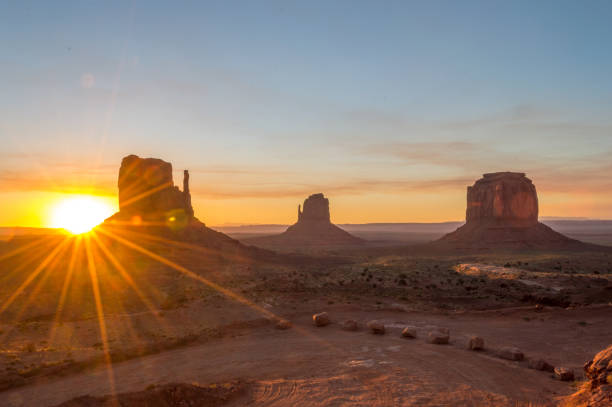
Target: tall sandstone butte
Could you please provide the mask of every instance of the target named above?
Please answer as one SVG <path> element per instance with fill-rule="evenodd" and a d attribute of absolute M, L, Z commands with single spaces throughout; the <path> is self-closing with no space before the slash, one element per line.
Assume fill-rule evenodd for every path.
<path fill-rule="evenodd" d="M 273 253 L 253 247 L 246 246 L 224 234 L 209 228 L 196 218 L 191 203 L 189 184 L 189 173 L 185 169 L 183 173 L 183 191 L 174 185 L 172 174 L 172 164 L 158 158 L 141 158 L 135 155 L 128 155 L 122 159 L 118 180 L 119 200 L 119 211 L 105 221 L 103 227 L 118 234 L 133 237 L 132 232 L 141 233 L 166 239 L 186 241 L 215 251 L 220 257 L 236 259 L 273 258 Z"/>
<path fill-rule="evenodd" d="M 448 245 L 459 248 L 549 248 L 553 249 L 583 246 L 587 245 L 567 237 L 555 231 L 538 221 L 538 199 L 535 186 L 530 179 L 526 177 L 524 173 L 508 172 L 487 173 L 467 189 L 466 223 L 455 231 L 444 236 L 434 244 Z"/>
<path fill-rule="evenodd" d="M 156 220 L 179 216 L 186 216 L 189 220 L 194 214 L 191 204 L 191 198 L 189 190 L 189 174 L 187 170 L 184 171 L 183 191 L 174 185 L 172 173 L 172 164 L 163 160 L 154 158 L 141 158 L 135 155 L 129 155 L 122 159 L 118 180 L 119 202 L 120 214 L 127 217 L 139 216 L 143 219 Z"/>
<path fill-rule="evenodd" d="M 499 172 L 486 174 L 472 186 L 467 187 L 467 199 L 466 222 L 495 222 L 501 225 L 516 226 L 528 226 L 538 224 L 538 201 L 536 189 L 532 182 L 524 173 L 506 172 Z"/>
<path fill-rule="evenodd" d="M 303 203 L 303 212 L 300 205 L 298 205 L 298 222 L 304 222 L 319 221 L 329 223 L 331 223 L 329 205 L 329 200 L 321 193 L 310 195 Z"/>
<path fill-rule="evenodd" d="M 249 239 L 250 243 L 257 245 L 275 247 L 282 247 L 284 246 L 294 248 L 304 247 L 345 246 L 362 244 L 363 240 L 352 235 L 335 225 L 331 223 L 329 204 L 329 200 L 321 193 L 317 193 L 309 196 L 304 202 L 302 206 L 298 206 L 298 218 L 296 223 L 292 225 L 284 232 L 278 235 Z"/>

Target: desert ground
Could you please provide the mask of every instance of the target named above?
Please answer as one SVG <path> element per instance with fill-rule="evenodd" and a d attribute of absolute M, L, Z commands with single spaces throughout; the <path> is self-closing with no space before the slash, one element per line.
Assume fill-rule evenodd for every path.
<path fill-rule="evenodd" d="M 127 405 L 174 405 L 158 394 L 179 395 L 197 405 L 280 405 L 555 406 L 580 387 L 583 380 L 582 365 L 610 343 L 612 310 L 612 252 L 518 252 L 432 253 L 400 245 L 329 249 L 303 254 L 234 253 L 193 243 L 125 231 L 122 239 L 138 244 L 132 248 L 96 231 L 88 256 L 85 243 L 57 234 L 16 236 L 2 244 L 2 268 L 0 330 L 0 400 L 7 406 L 106 405 L 116 399 Z M 576 379 L 570 381 L 555 380 L 551 372 L 529 369 L 529 361 L 538 359 L 573 370 Z M 525 358 L 517 362 L 499 357 L 499 350 L 508 346 L 520 349 Z M 428 343 L 429 332 L 449 330 L 450 341 L 444 345 Z M 484 338 L 484 351 L 471 351 L 466 347 L 472 335 Z M 313 325 L 313 314 L 327 311 L 331 324 L 320 327 Z M 372 334 L 366 325 L 373 320 L 384 323 L 385 335 Z M 92 281 L 91 262 L 96 270 L 100 314 Z M 416 338 L 405 338 L 400 334 L 405 326 L 414 326 Z M 356 321 L 356 331 L 343 329 L 346 320 Z M 40 268 L 51 251 L 57 250 L 56 257 Z"/>

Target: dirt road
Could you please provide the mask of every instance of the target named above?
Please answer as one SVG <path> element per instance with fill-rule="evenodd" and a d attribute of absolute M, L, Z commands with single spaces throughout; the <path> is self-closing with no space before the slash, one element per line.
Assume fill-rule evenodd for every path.
<path fill-rule="evenodd" d="M 531 321 L 525 321 L 525 311 L 513 311 L 502 314 L 493 313 L 456 315 L 449 316 L 390 312 L 361 313 L 348 309 L 337 309 L 332 314 L 337 322 L 349 316 L 361 322 L 374 318 L 383 319 L 391 329 L 383 336 L 369 334 L 364 330 L 353 332 L 342 331 L 336 323 L 323 328 L 313 327 L 307 315 L 296 317 L 293 328 L 285 331 L 264 327 L 240 336 L 226 337 L 201 345 L 179 349 L 115 364 L 112 369 L 116 392 L 141 391 L 150 384 L 177 382 L 206 384 L 242 379 L 251 383 L 249 394 L 233 405 L 291 406 L 298 405 L 346 405 L 379 406 L 409 405 L 422 406 L 515 406 L 527 401 L 535 405 L 549 405 L 558 397 L 572 392 L 573 388 L 567 383 L 552 380 L 548 373 L 527 369 L 526 363 L 504 361 L 494 356 L 493 352 L 472 352 L 464 349 L 464 341 L 472 332 L 482 335 L 490 346 L 507 345 L 521 346 L 527 356 L 535 354 L 577 368 L 610 338 L 605 317 L 610 311 L 609 307 L 587 311 L 556 310 L 542 313 Z M 98 368 L 91 371 L 38 383 L 0 394 L 1 405 L 11 406 L 51 406 L 81 395 L 103 395 L 111 392 L 106 368 Z M 448 345 L 433 345 L 425 342 L 424 334 L 431 323 L 451 328 L 452 343 Z M 399 331 L 404 322 L 420 326 L 419 338 L 412 340 L 400 338 Z M 592 327 L 577 335 L 580 326 L 573 323 L 573 319 L 581 320 L 586 318 Z M 560 347 L 557 342 L 565 341 L 567 346 Z"/>

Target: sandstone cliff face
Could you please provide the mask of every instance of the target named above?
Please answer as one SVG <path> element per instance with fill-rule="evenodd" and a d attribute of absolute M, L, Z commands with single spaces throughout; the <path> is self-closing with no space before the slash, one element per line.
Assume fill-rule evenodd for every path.
<path fill-rule="evenodd" d="M 331 223 L 330 219 L 329 200 L 321 193 L 310 195 L 303 203 L 303 212 L 298 205 L 298 222 L 321 221 Z"/>
<path fill-rule="evenodd" d="M 137 215 L 147 219 L 153 219 L 179 215 L 193 217 L 193 211 L 189 189 L 189 175 L 187 171 L 184 172 L 184 191 L 180 191 L 173 183 L 171 163 L 156 158 L 141 158 L 135 155 L 130 155 L 123 158 L 119 172 L 118 185 L 120 214 L 127 216 Z"/>
<path fill-rule="evenodd" d="M 467 190 L 467 199 L 466 222 L 492 221 L 510 225 L 514 224 L 535 225 L 538 220 L 538 201 L 536 189 L 531 180 L 526 177 L 524 173 L 504 172 L 486 174 Z"/>

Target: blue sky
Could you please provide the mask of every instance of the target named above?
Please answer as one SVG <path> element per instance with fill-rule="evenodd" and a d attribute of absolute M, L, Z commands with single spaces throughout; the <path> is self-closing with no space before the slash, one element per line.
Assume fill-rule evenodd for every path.
<path fill-rule="evenodd" d="M 116 173 L 121 157 L 130 153 L 160 157 L 191 170 L 196 209 L 213 223 L 292 222 L 296 205 L 309 193 L 323 191 L 332 198 L 332 215 L 338 222 L 460 220 L 465 209 L 465 187 L 485 172 L 507 170 L 526 171 L 539 189 L 542 215 L 612 218 L 611 167 L 612 137 L 612 3 L 607 1 L 358 2 L 274 1 L 172 2 L 22 2 L 0 4 L 0 85 L 1 137 L 0 183 L 3 193 L 29 200 L 41 194 L 84 190 L 115 195 Z M 4 204 L 4 213 L 21 210 Z M 0 224 L 15 223 L 8 214 Z"/>

